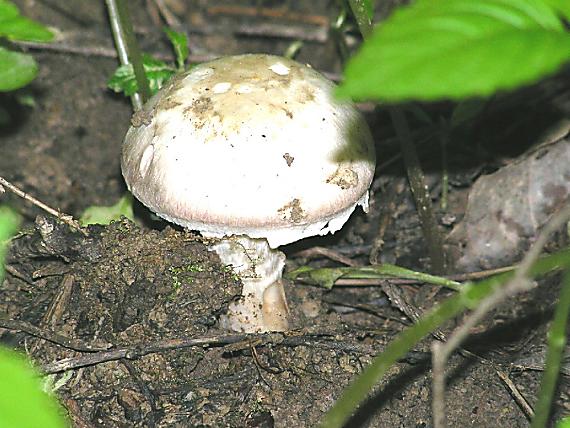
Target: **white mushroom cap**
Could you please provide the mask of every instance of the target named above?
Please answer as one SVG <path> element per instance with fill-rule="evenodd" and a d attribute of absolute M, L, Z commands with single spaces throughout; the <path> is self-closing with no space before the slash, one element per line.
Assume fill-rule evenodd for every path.
<path fill-rule="evenodd" d="M 341 103 L 333 99 L 334 84 L 310 67 L 282 57 L 252 54 L 227 57 L 201 64 L 174 78 L 135 115 L 124 142 L 122 154 L 122 171 L 127 185 L 136 198 L 161 217 L 208 236 L 246 235 L 253 238 L 266 238 L 272 248 L 310 236 L 321 235 L 339 230 L 357 205 L 367 208 L 369 186 L 373 177 L 375 156 L 371 134 L 363 118 L 350 103 Z"/>

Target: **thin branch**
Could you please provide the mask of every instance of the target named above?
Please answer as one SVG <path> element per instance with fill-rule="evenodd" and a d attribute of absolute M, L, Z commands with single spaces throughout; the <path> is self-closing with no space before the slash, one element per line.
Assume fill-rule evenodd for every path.
<path fill-rule="evenodd" d="M 58 210 L 52 208 L 30 195 L 0 176 L 0 195 L 4 187 L 18 196 L 38 207 L 65 223 L 72 228 L 81 232 L 84 236 L 88 236 L 87 231 L 82 228 L 81 224 L 70 215 L 62 213 Z"/>
<path fill-rule="evenodd" d="M 178 338 L 161 340 L 150 343 L 118 348 L 67 358 L 43 366 L 43 373 L 50 374 L 93 365 L 105 362 L 123 359 L 135 359 L 149 354 L 194 347 L 224 347 L 229 352 L 247 349 L 253 346 L 262 346 L 268 343 L 281 346 L 318 346 L 338 352 L 356 352 L 370 354 L 373 350 L 369 345 L 345 343 L 341 342 L 336 334 L 327 332 L 313 333 L 308 333 L 301 331 L 291 331 L 284 333 L 247 334 L 243 333 L 195 338 Z"/>
<path fill-rule="evenodd" d="M 83 343 L 75 339 L 69 338 L 56 333 L 50 332 L 23 321 L 0 318 L 0 328 L 3 328 L 16 331 L 21 331 L 38 338 L 45 340 L 63 347 L 69 349 L 81 352 L 95 353 L 107 350 L 109 347 L 94 347 Z"/>
<path fill-rule="evenodd" d="M 163 0 L 154 0 L 154 2 L 159 11 L 160 14 L 169 27 L 173 28 L 177 31 L 182 31 L 183 29 L 182 25 L 180 21 L 170 10 Z"/>
<path fill-rule="evenodd" d="M 501 380 L 505 385 L 511 395 L 515 401 L 529 420 L 534 416 L 534 412 L 532 408 L 526 399 L 519 390 L 515 383 L 511 380 L 507 373 L 500 369 L 496 369 L 496 373 Z"/>
<path fill-rule="evenodd" d="M 310 248 L 300 251 L 294 254 L 295 257 L 315 258 L 319 256 L 322 256 L 334 261 L 341 263 L 348 266 L 355 266 L 359 265 L 357 262 L 346 256 L 334 250 L 324 247 L 319 246 L 315 246 Z"/>
<path fill-rule="evenodd" d="M 103 46 L 89 46 L 73 45 L 68 43 L 56 42 L 48 44 L 35 42 L 21 41 L 12 41 L 13 44 L 23 48 L 67 54 L 71 54 L 85 56 L 89 57 L 94 56 L 109 58 L 119 58 L 116 50 L 112 48 Z M 209 61 L 219 57 L 221 55 L 213 54 L 190 54 L 188 58 L 191 62 L 197 63 Z M 161 52 L 156 52 L 151 55 L 161 60 L 168 61 L 172 60 L 172 55 Z"/>
<path fill-rule="evenodd" d="M 529 275 L 533 265 L 538 259 L 551 234 L 562 226 L 570 217 L 570 206 L 569 204 L 555 214 L 543 229 L 534 244 L 527 253 L 519 267 L 515 270 L 514 275 L 507 283 L 497 289 L 493 294 L 482 300 L 460 327 L 455 330 L 445 343 L 435 342 L 432 345 L 433 384 L 433 397 L 432 404 L 434 423 L 434 428 L 442 428 L 446 427 L 445 414 L 445 367 L 450 356 L 469 335 L 471 329 L 481 321 L 489 312 L 506 299 L 531 288 L 532 282 Z"/>

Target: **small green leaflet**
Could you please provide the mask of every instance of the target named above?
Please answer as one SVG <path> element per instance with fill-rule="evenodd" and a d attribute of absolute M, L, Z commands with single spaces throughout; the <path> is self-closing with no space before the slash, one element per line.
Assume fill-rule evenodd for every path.
<path fill-rule="evenodd" d="M 44 26 L 28 18 L 21 16 L 17 8 L 13 3 L 6 0 L 0 0 L 0 36 L 13 40 L 44 42 L 52 41 L 53 37 L 53 33 Z"/>
<path fill-rule="evenodd" d="M 0 387 L 0 427 L 31 427 L 54 428 L 63 428 L 67 426 L 62 415 L 63 411 L 58 404 L 55 398 L 42 391 L 40 379 L 27 361 L 20 355 L 3 347 L 0 347 Z"/>
<path fill-rule="evenodd" d="M 149 81 L 151 94 L 155 94 L 160 88 L 176 71 L 176 69 L 164 62 L 156 59 L 147 54 L 143 54 L 142 57 L 144 70 Z M 108 82 L 108 87 L 114 91 L 119 93 L 123 91 L 125 95 L 130 96 L 137 92 L 137 85 L 132 66 L 133 65 L 119 66 Z"/>
<path fill-rule="evenodd" d="M 52 40 L 53 36 L 52 32 L 42 25 L 25 17 L 21 16 L 18 9 L 13 3 L 6 0 L 0 0 L 0 37 L 4 37 L 10 40 L 15 40 L 45 42 Z M 18 52 L 8 50 L 0 46 L 0 92 L 15 90 L 24 86 L 34 79 L 37 74 L 38 70 L 37 64 L 31 56 Z"/>
<path fill-rule="evenodd" d="M 188 40 L 185 34 L 177 32 L 169 28 L 163 28 L 172 45 L 175 53 L 177 67 L 180 71 L 184 70 L 185 61 L 189 54 Z"/>
<path fill-rule="evenodd" d="M 557 0 L 419 0 L 410 6 L 400 8 L 388 19 L 378 26 L 346 68 L 344 83 L 338 88 L 337 95 L 362 100 L 367 99 L 389 101 L 417 100 L 456 99 L 477 96 L 487 96 L 499 90 L 507 90 L 530 83 L 554 72 L 570 59 L 570 35 L 565 29 L 557 13 L 570 7 L 552 6 Z"/>
<path fill-rule="evenodd" d="M 29 55 L 4 49 L 5 48 L 0 47 L 0 92 L 15 90 L 24 86 L 34 79 L 38 71 L 37 65 L 34 59 Z"/>
<path fill-rule="evenodd" d="M 21 222 L 20 216 L 11 208 L 5 205 L 0 205 L 0 284 L 1 286 L 4 276 L 4 260 L 6 253 L 9 240 L 18 230 Z"/>
<path fill-rule="evenodd" d="M 132 195 L 127 192 L 115 205 L 109 206 L 91 206 L 86 209 L 79 220 L 82 225 L 85 226 L 91 224 L 109 224 L 113 221 L 117 221 L 123 216 L 134 222 L 134 216 L 132 203 L 133 203 Z"/>

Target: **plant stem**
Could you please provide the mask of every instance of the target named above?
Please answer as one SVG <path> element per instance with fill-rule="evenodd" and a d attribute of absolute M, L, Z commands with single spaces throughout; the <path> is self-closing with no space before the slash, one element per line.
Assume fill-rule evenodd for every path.
<path fill-rule="evenodd" d="M 365 40 L 371 33 L 373 28 L 371 20 L 367 15 L 366 10 L 365 4 L 364 0 L 348 0 L 349 4 L 357 23 L 359 30 Z"/>
<path fill-rule="evenodd" d="M 562 282 L 562 288 L 559 296 L 559 300 L 555 310 L 553 321 L 548 333 L 548 347 L 544 372 L 538 397 L 538 401 L 535 407 L 535 415 L 532 421 L 531 428 L 538 428 L 547 426 L 548 418 L 559 373 L 561 361 L 564 351 L 566 340 L 566 324 L 568 323 L 570 311 L 570 270 L 566 270 Z"/>
<path fill-rule="evenodd" d="M 434 212 L 430 195 L 413 141 L 408 123 L 403 112 L 397 108 L 390 108 L 390 114 L 400 143 L 408 178 L 418 213 L 424 236 L 426 240 L 431 261 L 432 272 L 441 274 L 445 272 L 445 261 L 443 245 Z M 363 0 L 349 0 L 350 6 L 364 40 L 371 34 L 373 28 L 372 23 L 366 13 Z"/>
<path fill-rule="evenodd" d="M 122 65 L 132 65 L 138 89 L 136 93 L 131 97 L 132 104 L 135 111 L 140 110 L 145 101 L 150 97 L 150 93 L 148 80 L 144 71 L 141 54 L 135 39 L 131 20 L 124 0 L 106 0 L 111 26 L 119 59 Z"/>
<path fill-rule="evenodd" d="M 418 156 L 413 143 L 410 130 L 404 114 L 399 108 L 393 107 L 390 111 L 391 118 L 395 128 L 401 144 L 401 149 L 406 167 L 409 182 L 414 198 L 422 229 L 426 242 L 431 261 L 431 267 L 433 272 L 442 274 L 445 270 L 445 260 L 442 240 L 440 234 L 427 184 L 425 182 L 425 177 L 419 161 Z"/>

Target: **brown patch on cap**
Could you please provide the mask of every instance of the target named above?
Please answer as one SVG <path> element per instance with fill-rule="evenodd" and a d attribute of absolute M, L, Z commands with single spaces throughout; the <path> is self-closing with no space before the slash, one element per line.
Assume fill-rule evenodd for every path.
<path fill-rule="evenodd" d="M 286 154 L 283 154 L 283 158 L 284 158 L 286 162 L 289 167 L 291 166 L 295 158 L 288 153 L 284 153 Z"/>
<path fill-rule="evenodd" d="M 343 166 L 339 166 L 335 172 L 325 181 L 328 183 L 333 184 L 338 186 L 344 190 L 354 187 L 358 184 L 358 174 L 350 168 Z"/>
<path fill-rule="evenodd" d="M 299 199 L 295 198 L 281 208 L 277 212 L 281 215 L 284 220 L 288 220 L 294 223 L 299 223 L 303 221 L 306 217 L 306 215 L 301 206 Z"/>

